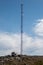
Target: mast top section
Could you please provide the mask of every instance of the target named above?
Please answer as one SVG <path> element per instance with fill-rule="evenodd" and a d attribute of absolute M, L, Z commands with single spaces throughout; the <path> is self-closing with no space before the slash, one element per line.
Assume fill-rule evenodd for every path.
<path fill-rule="evenodd" d="M 23 1 L 25 0 L 21 0 L 21 4 L 23 4 Z"/>

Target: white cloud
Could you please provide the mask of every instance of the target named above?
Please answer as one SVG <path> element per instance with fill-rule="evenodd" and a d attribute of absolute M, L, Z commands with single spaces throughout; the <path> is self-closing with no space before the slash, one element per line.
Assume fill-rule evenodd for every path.
<path fill-rule="evenodd" d="M 31 36 L 25 33 L 23 33 L 23 54 L 27 54 L 30 55 L 28 54 L 33 55 L 43 55 L 43 38 L 42 38 L 38 36 L 43 36 L 43 19 L 38 19 L 40 20 L 36 20 L 39 22 L 35 25 L 34 30 L 34 32 L 38 35 L 33 38 L 32 36 Z M 21 38 L 20 35 L 21 37 L 20 33 L 18 34 L 19 33 L 14 34 L 16 33 L 12 33 L 0 32 L 0 55 L 5 55 L 9 54 L 13 51 L 17 52 L 15 53 L 20 53 L 20 48 L 21 42 Z"/>
<path fill-rule="evenodd" d="M 16 51 L 14 52 L 20 53 L 20 51 L 21 39 L 20 34 L 15 34 L 11 33 L 13 34 L 5 33 L 0 33 L 0 52 L 3 52 L 1 53 L 0 54 L 0 55 L 7 54 L 9 54 L 9 52 Z M 23 38 L 24 48 L 25 49 L 30 46 L 32 45 L 30 44 L 32 40 L 31 37 L 27 36 L 29 35 L 23 34 Z"/>
<path fill-rule="evenodd" d="M 38 21 L 38 22 L 35 26 L 34 30 L 37 35 L 42 36 L 43 36 L 43 19 L 40 19 L 36 21 Z"/>
<path fill-rule="evenodd" d="M 29 40 L 33 42 L 29 42 L 31 43 L 27 42 L 29 43 L 28 46 L 26 49 L 26 52 L 24 49 L 25 53 L 25 54 L 36 55 L 43 55 L 43 39 L 42 39 L 38 37 L 33 38 L 35 39 L 31 38 L 34 40 Z"/>
<path fill-rule="evenodd" d="M 20 53 L 20 49 L 21 41 L 20 33 L 18 34 L 10 33 L 12 34 L 8 33 L 0 33 L 0 55 L 5 55 L 9 54 L 13 51 L 17 52 L 15 53 Z M 43 54 L 42 50 L 43 48 L 43 39 L 36 37 L 34 38 L 24 33 L 23 34 L 23 54 L 27 54 L 34 55 L 39 54 L 39 55 Z"/>
<path fill-rule="evenodd" d="M 11 51 L 18 51 L 19 52 L 20 40 L 20 34 L 14 34 L 4 33 L 0 33 L 0 51 L 3 51 L 5 54 L 5 50 L 7 54 L 7 50 L 8 52 Z"/>

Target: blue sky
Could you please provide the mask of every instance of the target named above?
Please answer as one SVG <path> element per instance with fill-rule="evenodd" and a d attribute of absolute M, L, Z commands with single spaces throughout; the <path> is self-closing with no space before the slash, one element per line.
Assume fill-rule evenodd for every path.
<path fill-rule="evenodd" d="M 20 2 L 21 4 L 20 0 L 3 0 L 5 1 L 1 0 L 0 1 L 0 31 L 11 32 L 16 32 L 14 33 L 19 32 L 20 32 L 20 26 L 21 18 L 21 14 L 20 11 L 21 13 Z M 24 32 L 28 33 L 29 34 L 34 34 L 32 32 L 32 28 L 34 24 L 35 22 L 36 24 L 36 20 L 42 18 L 43 18 L 43 0 L 35 0 L 37 1 L 33 0 L 32 1 L 30 0 L 24 0 L 24 27 L 23 25 L 24 29 L 23 27 Z"/>
<path fill-rule="evenodd" d="M 21 25 L 21 8 L 20 3 L 21 5 L 21 0 L 0 0 L 0 55 L 5 55 L 10 53 L 8 52 L 14 51 L 15 48 L 15 52 L 16 50 L 18 54 L 20 52 L 20 35 L 21 27 L 20 29 Z M 23 7 L 24 14 L 23 19 L 23 45 L 25 45 L 25 48 L 23 49 L 24 51 L 23 50 L 24 54 L 37 55 L 43 55 L 43 49 L 42 51 L 43 47 L 43 0 L 24 0 L 24 7 L 23 5 L 24 9 Z M 6 52 L 7 49 L 7 54 Z M 40 49 L 40 53 L 39 51 Z M 18 51 L 19 49 L 19 52 Z"/>
<path fill-rule="evenodd" d="M 2 31 L 13 32 L 19 32 L 20 26 L 20 1 L 16 0 L 11 1 L 13 0 L 3 0 L 5 1 L 1 0 L 0 3 L 0 27 Z"/>
<path fill-rule="evenodd" d="M 31 33 L 32 35 L 32 29 L 34 25 L 35 24 L 37 19 L 39 19 L 43 18 L 43 0 L 26 0 L 28 1 L 25 0 L 24 5 L 24 31 L 30 34 Z"/>

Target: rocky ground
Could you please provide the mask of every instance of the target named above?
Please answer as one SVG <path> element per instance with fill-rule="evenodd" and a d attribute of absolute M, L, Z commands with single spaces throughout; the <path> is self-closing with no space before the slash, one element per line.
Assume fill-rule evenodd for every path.
<path fill-rule="evenodd" d="M 21 57 L 15 56 L 17 57 L 7 56 L 0 57 L 0 65 L 43 65 L 43 56 L 28 56 L 24 55 L 26 56 L 22 56 L 22 60 L 21 61 Z"/>

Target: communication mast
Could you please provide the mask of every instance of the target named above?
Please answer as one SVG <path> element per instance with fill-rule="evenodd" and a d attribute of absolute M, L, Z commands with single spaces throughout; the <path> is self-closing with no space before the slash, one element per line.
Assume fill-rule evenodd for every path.
<path fill-rule="evenodd" d="M 23 0 L 21 0 L 21 54 L 22 56 L 23 48 Z"/>

